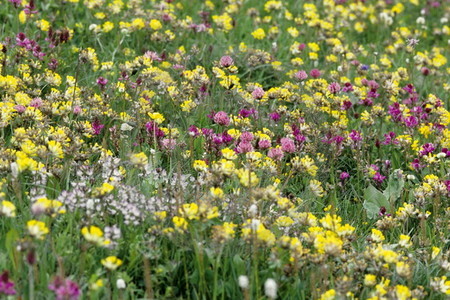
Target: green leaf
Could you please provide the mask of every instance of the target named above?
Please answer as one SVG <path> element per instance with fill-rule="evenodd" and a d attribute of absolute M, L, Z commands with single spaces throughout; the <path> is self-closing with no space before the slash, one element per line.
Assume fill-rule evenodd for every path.
<path fill-rule="evenodd" d="M 372 185 L 368 185 L 370 186 L 366 188 L 364 192 L 364 196 L 365 202 L 364 200 L 363 206 L 366 210 L 368 217 L 372 219 L 376 217 L 378 214 L 381 207 L 385 207 L 388 211 L 390 207 L 390 205 L 388 200 L 382 192 L 377 189 Z"/>
<path fill-rule="evenodd" d="M 242 275 L 246 274 L 246 269 L 244 260 L 237 254 L 233 257 L 233 263 L 235 271 L 236 269 L 237 275 Z"/>
<path fill-rule="evenodd" d="M 388 185 L 386 189 L 383 193 L 390 203 L 392 203 L 398 199 L 399 199 L 402 193 L 404 186 L 404 177 L 402 173 L 402 170 L 398 169 L 396 169 L 389 177 Z"/>
<path fill-rule="evenodd" d="M 10 260 L 13 264 L 15 269 L 17 268 L 16 261 L 16 242 L 19 238 L 19 234 L 15 229 L 11 229 L 6 235 L 5 243 L 5 247 L 8 254 Z"/>

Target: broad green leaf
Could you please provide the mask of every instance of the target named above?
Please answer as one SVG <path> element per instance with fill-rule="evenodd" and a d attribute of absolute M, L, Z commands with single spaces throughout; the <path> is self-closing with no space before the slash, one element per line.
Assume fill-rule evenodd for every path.
<path fill-rule="evenodd" d="M 383 193 L 390 203 L 392 203 L 400 198 L 402 192 L 404 187 L 404 177 L 400 169 L 396 169 L 389 177 L 388 185 L 386 189 Z"/>
<path fill-rule="evenodd" d="M 365 202 L 364 200 L 363 206 L 366 210 L 367 214 L 370 219 L 375 218 L 378 214 L 381 207 L 385 207 L 388 211 L 390 207 L 390 205 L 387 199 L 384 194 L 373 186 L 369 185 L 370 186 L 366 188 L 364 192 L 364 196 Z"/>

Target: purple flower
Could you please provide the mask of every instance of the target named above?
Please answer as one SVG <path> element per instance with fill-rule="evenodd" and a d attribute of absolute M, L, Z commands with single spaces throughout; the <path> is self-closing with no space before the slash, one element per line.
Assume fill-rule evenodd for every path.
<path fill-rule="evenodd" d="M 380 183 L 382 183 L 386 178 L 387 177 L 382 175 L 378 172 L 376 172 L 376 173 L 373 177 L 372 179 L 377 182 Z"/>
<path fill-rule="evenodd" d="M 9 0 L 9 2 L 11 2 L 13 4 L 15 8 L 18 8 L 21 4 L 22 0 Z"/>
<path fill-rule="evenodd" d="M 9 279 L 9 275 L 8 271 L 4 271 L 0 276 L 0 295 L 4 294 L 5 295 L 14 295 L 16 294 L 16 290 L 14 289 L 15 283 L 10 280 Z"/>
<path fill-rule="evenodd" d="M 352 84 L 350 82 L 346 82 L 348 83 L 345 83 L 343 88 L 342 89 L 343 92 L 350 92 L 354 90 Z"/>
<path fill-rule="evenodd" d="M 362 139 L 361 135 L 358 131 L 354 130 L 353 130 L 349 133 L 349 137 L 352 141 L 356 142 L 357 141 L 361 141 Z"/>
<path fill-rule="evenodd" d="M 190 136 L 196 137 L 200 135 L 199 129 L 194 125 L 191 125 L 188 130 Z"/>
<path fill-rule="evenodd" d="M 411 166 L 416 170 L 420 169 L 424 167 L 424 165 L 420 164 L 419 158 L 418 160 L 417 158 L 412 161 L 414 162 L 411 162 Z"/>
<path fill-rule="evenodd" d="M 404 90 L 410 94 L 416 93 L 415 92 L 415 88 L 413 84 L 410 84 L 406 85 L 404 88 L 403 86 L 403 90 Z"/>
<path fill-rule="evenodd" d="M 79 286 L 74 282 L 68 279 L 64 279 L 64 278 L 57 276 L 53 281 L 48 287 L 50 290 L 54 292 L 57 300 L 77 300 L 81 294 L 81 292 Z"/>
<path fill-rule="evenodd" d="M 341 104 L 341 109 L 344 110 L 349 110 L 352 106 L 353 105 L 351 101 L 345 100 L 344 99 L 342 106 Z"/>
<path fill-rule="evenodd" d="M 104 127 L 104 125 L 100 123 L 100 122 L 97 118 L 96 121 L 95 119 L 93 123 L 92 121 L 91 127 L 92 125 L 92 129 L 94 133 L 94 135 L 98 135 L 102 133 L 101 132 Z"/>
<path fill-rule="evenodd" d="M 381 143 L 384 145 L 388 145 L 393 144 L 395 145 L 399 143 L 397 139 L 395 139 L 396 135 L 395 133 L 391 131 L 390 133 L 384 134 L 385 139 L 386 140 Z"/>
<path fill-rule="evenodd" d="M 435 146 L 431 143 L 427 143 L 422 146 L 422 150 L 420 152 L 419 150 L 419 155 L 424 156 L 429 155 L 427 154 L 433 153 L 434 149 L 435 151 Z"/>
<path fill-rule="evenodd" d="M 342 182 L 347 180 L 350 176 L 350 174 L 346 172 L 342 172 L 340 175 L 340 179 Z"/>
<path fill-rule="evenodd" d="M 109 81 L 105 78 L 100 76 L 99 78 L 98 76 L 96 83 L 97 81 L 97 83 L 101 88 L 105 87 L 108 82 Z"/>
<path fill-rule="evenodd" d="M 269 118 L 274 121 L 277 122 L 279 121 L 281 117 L 279 113 L 275 112 L 271 112 L 273 113 L 269 113 Z"/>
<path fill-rule="evenodd" d="M 412 128 L 418 125 L 418 119 L 414 116 L 410 116 L 406 118 L 405 118 L 404 122 L 407 127 Z"/>
<path fill-rule="evenodd" d="M 158 138 L 164 137 L 165 135 L 164 131 L 161 130 L 158 126 L 156 122 L 150 121 L 145 124 L 145 128 L 146 127 L 148 133 L 152 136 L 154 135 Z"/>

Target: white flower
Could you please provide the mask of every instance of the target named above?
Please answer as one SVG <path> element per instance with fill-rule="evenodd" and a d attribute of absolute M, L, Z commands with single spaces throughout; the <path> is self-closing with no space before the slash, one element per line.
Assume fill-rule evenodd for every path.
<path fill-rule="evenodd" d="M 249 215 L 253 217 L 257 215 L 258 209 L 258 208 L 256 204 L 252 204 L 249 208 Z"/>
<path fill-rule="evenodd" d="M 120 278 L 118 280 L 117 278 L 116 285 L 118 289 L 124 289 L 126 288 L 126 284 L 124 280 Z"/>
<path fill-rule="evenodd" d="M 238 283 L 240 288 L 244 289 L 248 289 L 249 284 L 249 280 L 247 276 L 243 275 L 240 275 L 238 278 Z"/>
<path fill-rule="evenodd" d="M 275 299 L 277 296 L 277 284 L 274 279 L 272 279 L 270 278 L 266 280 L 264 284 L 265 295 L 269 298 L 271 299 Z"/>
<path fill-rule="evenodd" d="M 122 123 L 124 124 L 121 124 L 121 131 L 130 131 L 134 128 L 132 126 L 126 123 Z"/>

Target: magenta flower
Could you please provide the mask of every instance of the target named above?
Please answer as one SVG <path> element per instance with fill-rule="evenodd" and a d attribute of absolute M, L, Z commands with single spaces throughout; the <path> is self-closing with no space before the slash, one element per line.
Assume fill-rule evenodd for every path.
<path fill-rule="evenodd" d="M 310 76 L 314 78 L 319 78 L 321 76 L 321 72 L 317 69 L 312 69 L 310 72 Z"/>
<path fill-rule="evenodd" d="M 93 123 L 92 121 L 91 127 L 92 125 L 92 129 L 94 133 L 94 135 L 98 135 L 102 133 L 101 132 L 104 127 L 104 125 L 100 123 L 100 122 L 97 118 Z"/>
<path fill-rule="evenodd" d="M 98 77 L 96 82 L 97 82 L 98 85 L 102 88 L 104 88 L 108 82 L 109 81 L 105 78 L 100 76 L 101 77 Z"/>
<path fill-rule="evenodd" d="M 380 183 L 382 183 L 386 178 L 387 177 L 382 175 L 378 172 L 376 172 L 376 173 L 373 177 L 372 179 L 377 182 Z"/>
<path fill-rule="evenodd" d="M 0 295 L 4 294 L 5 295 L 14 295 L 16 294 L 16 290 L 14 289 L 15 283 L 10 280 L 9 279 L 9 275 L 8 271 L 4 271 L 0 276 Z"/>
<path fill-rule="evenodd" d="M 77 300 L 81 294 L 81 292 L 79 286 L 74 282 L 68 279 L 65 279 L 61 277 L 56 277 L 53 281 L 48 287 L 50 290 L 54 292 L 57 300 Z"/>

